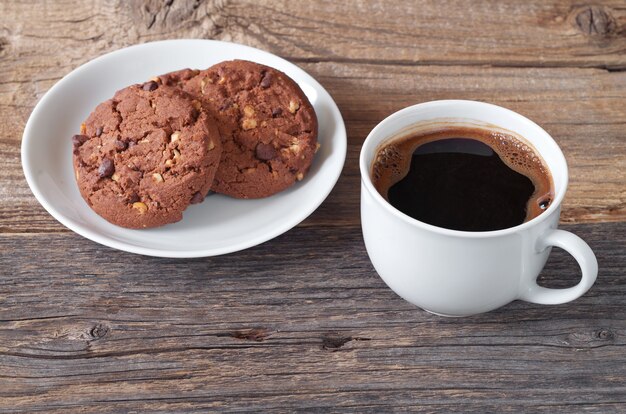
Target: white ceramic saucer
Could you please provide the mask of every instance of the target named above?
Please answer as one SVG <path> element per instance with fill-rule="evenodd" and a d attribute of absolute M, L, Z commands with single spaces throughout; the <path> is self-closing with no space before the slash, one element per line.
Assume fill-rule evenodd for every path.
<path fill-rule="evenodd" d="M 21 154 L 25 177 L 34 195 L 47 211 L 66 227 L 87 238 L 110 247 L 138 254 L 166 257 L 200 257 L 218 255 L 241 250 L 269 240 L 292 228 L 313 212 L 329 194 L 340 174 L 346 157 L 346 131 L 342 117 L 334 101 L 325 89 L 307 73 L 282 58 L 254 48 L 231 43 L 207 40 L 171 40 L 137 45 L 106 54 L 83 65 L 64 77 L 45 94 L 33 111 L 27 123 L 23 136 Z M 240 200 L 214 194 L 198 205 L 192 205 L 186 210 L 182 221 L 156 229 L 130 230 L 112 225 L 93 212 L 81 197 L 73 175 L 71 155 L 71 136 L 78 133 L 81 124 L 98 103 L 110 98 L 118 90 L 131 84 L 145 81 L 156 75 L 188 67 L 204 69 L 222 60 L 245 59 L 271 66 L 284 72 L 299 84 L 315 108 L 319 123 L 319 140 L 321 147 L 306 178 L 287 190 L 269 198 L 254 200 Z"/>

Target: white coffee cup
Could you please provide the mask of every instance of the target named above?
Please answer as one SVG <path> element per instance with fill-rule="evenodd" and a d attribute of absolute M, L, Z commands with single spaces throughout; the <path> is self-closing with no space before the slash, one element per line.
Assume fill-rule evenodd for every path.
<path fill-rule="evenodd" d="M 443 100 L 414 105 L 390 115 L 372 130 L 362 146 L 360 157 L 361 187 L 361 216 L 363 235 L 368 254 L 377 272 L 389 287 L 401 297 L 427 311 L 446 316 L 464 316 L 490 311 L 517 299 L 540 304 L 558 304 L 572 301 L 587 292 L 597 277 L 597 261 L 592 251 L 584 241 L 572 233 L 557 229 L 561 205 L 568 183 L 568 171 L 565 159 L 559 147 L 546 131 L 522 115 L 501 107 L 481 102 L 457 100 Z M 431 122 L 477 125 L 490 125 L 513 132 L 522 137 L 539 153 L 551 171 L 555 188 L 555 198 L 545 212 L 529 221 L 507 229 L 483 232 L 469 232 L 446 229 L 421 222 L 402 213 L 387 202 L 376 190 L 371 179 L 372 162 L 380 145 L 404 132 Z M 578 285 L 563 289 L 552 289 L 539 286 L 536 281 L 549 256 L 552 246 L 560 247 L 568 252 L 576 259 L 582 270 L 582 277 Z"/>

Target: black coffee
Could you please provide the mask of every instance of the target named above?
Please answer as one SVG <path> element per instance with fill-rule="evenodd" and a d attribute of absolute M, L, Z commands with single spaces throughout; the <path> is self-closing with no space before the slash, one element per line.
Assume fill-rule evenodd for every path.
<path fill-rule="evenodd" d="M 551 175 L 534 149 L 511 134 L 479 128 L 461 127 L 448 127 L 434 131 L 406 136 L 393 140 L 379 149 L 373 165 L 372 177 L 376 188 L 395 208 L 422 222 L 449 229 L 468 231 L 492 231 L 516 226 L 541 214 L 549 205 L 554 193 Z"/>

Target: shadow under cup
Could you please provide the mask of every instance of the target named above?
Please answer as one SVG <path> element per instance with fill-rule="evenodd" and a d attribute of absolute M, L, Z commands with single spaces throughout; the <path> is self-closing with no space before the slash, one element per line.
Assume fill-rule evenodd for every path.
<path fill-rule="evenodd" d="M 560 206 L 566 191 L 568 180 L 567 164 L 559 147 L 546 131 L 530 120 L 510 110 L 482 102 L 451 100 L 429 102 L 412 106 L 390 115 L 373 129 L 363 144 L 360 156 L 361 188 L 361 217 L 363 233 L 368 255 L 381 278 L 399 295 L 410 302 L 430 312 L 450 316 L 464 316 L 491 310 L 518 299 L 539 303 L 560 303 L 574 299 L 584 293 L 596 279 L 593 266 L 586 268 L 581 264 L 588 277 L 584 284 L 567 289 L 547 289 L 536 285 L 536 279 L 547 260 L 552 245 L 565 248 L 579 261 L 595 262 L 595 258 L 586 244 L 572 234 L 556 229 L 559 220 Z M 371 179 L 372 165 L 378 149 L 389 141 L 410 133 L 430 130 L 450 124 L 511 132 L 520 137 L 542 157 L 552 176 L 554 187 L 554 199 L 548 208 L 538 216 L 517 226 L 495 231 L 471 232 L 446 229 L 421 222 L 402 213 L 387 202 L 376 190 Z M 579 241 L 589 250 L 578 256 L 571 249 L 585 250 L 576 243 L 576 248 L 563 247 L 561 241 L 548 240 L 545 235 L 566 233 Z"/>

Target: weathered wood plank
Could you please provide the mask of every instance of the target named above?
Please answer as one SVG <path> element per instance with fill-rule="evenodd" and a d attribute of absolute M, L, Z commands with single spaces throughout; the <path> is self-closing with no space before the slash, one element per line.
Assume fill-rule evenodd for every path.
<path fill-rule="evenodd" d="M 395 296 L 376 275 L 367 258 L 360 235 L 358 151 L 365 136 L 375 124 L 394 111 L 416 102 L 454 98 L 483 100 L 506 106 L 535 120 L 556 138 L 568 158 L 571 180 L 561 219 L 566 223 L 623 222 L 626 218 L 626 9 L 623 0 L 608 0 L 591 5 L 558 0 L 373 2 L 215 1 L 167 1 L 13 2 L 0 0 L 0 359 L 0 412 L 181 412 L 240 411 L 385 412 L 394 411 L 591 413 L 626 412 L 626 367 L 622 362 L 626 351 L 625 262 L 626 223 L 565 225 L 589 241 L 600 262 L 600 277 L 590 292 L 571 304 L 549 307 L 517 302 L 488 314 L 462 319 L 444 319 L 422 312 Z M 36 101 L 64 74 L 98 55 L 136 43 L 167 38 L 212 38 L 257 46 L 298 63 L 328 88 L 343 112 L 349 135 L 348 159 L 340 181 L 328 200 L 303 225 L 264 245 L 223 257 L 180 261 L 136 256 L 99 246 L 64 229 L 38 205 L 24 181 L 18 157 L 22 129 Z M 568 255 L 555 251 L 542 277 L 542 284 L 561 288 L 575 283 L 576 265 Z"/>
<path fill-rule="evenodd" d="M 626 8 L 622 0 L 607 0 L 594 5 L 554 0 L 549 1 L 533 0 L 524 2 L 483 0 L 469 3 L 459 0 L 404 2 L 400 0 L 380 2 L 339 2 L 327 0 L 306 3 L 283 0 L 269 2 L 245 1 L 168 1 L 148 0 L 128 2 L 114 0 L 83 3 L 61 0 L 46 3 L 42 8 L 39 2 L 31 1 L 1 3 L 3 30 L 0 43 L 3 55 L 19 51 L 19 61 L 26 64 L 52 58 L 45 72 L 54 73 L 56 64 L 67 69 L 83 59 L 85 50 L 98 54 L 131 44 L 165 38 L 211 38 L 247 43 L 301 61 L 344 61 L 441 64 L 485 64 L 503 66 L 580 66 L 622 69 L 626 67 Z M 45 56 L 35 56 L 24 52 L 41 49 Z M 54 47 L 40 48 L 43 43 Z"/>
<path fill-rule="evenodd" d="M 626 348 L 626 319 L 624 275 L 626 224 L 564 225 L 587 240 L 598 255 L 600 278 L 589 293 L 573 303 L 550 307 L 517 302 L 491 313 L 463 319 L 443 319 L 417 309 L 395 296 L 376 275 L 365 254 L 359 227 L 297 228 L 266 244 L 229 256 L 184 261 L 136 256 L 108 249 L 69 233 L 48 235 L 0 234 L 0 411 L 63 411 L 88 407 L 90 411 L 115 412 L 139 411 L 176 412 L 253 408 L 257 411 L 295 410 L 380 412 L 409 407 L 418 412 L 441 410 L 452 412 L 520 412 L 620 411 L 626 409 L 626 366 L 620 363 Z M 575 282 L 575 263 L 563 253 L 555 252 L 544 273 L 550 286 L 563 287 Z"/>
<path fill-rule="evenodd" d="M 552 414 L 579 412 L 604 414 L 622 412 L 624 407 L 623 403 L 567 403 L 536 405 L 529 400 L 537 395 L 530 391 L 527 397 L 521 396 L 515 404 L 505 406 L 492 402 L 497 392 L 478 391 L 472 394 L 473 399 L 477 395 L 487 402 L 480 404 L 466 402 L 462 399 L 466 394 L 458 390 L 444 390 L 436 389 L 429 391 L 433 395 L 447 395 L 456 402 L 452 405 L 444 403 L 416 401 L 414 394 L 403 389 L 395 390 L 377 390 L 376 402 L 362 403 L 364 393 L 352 392 L 332 392 L 341 397 L 341 401 L 329 400 L 327 393 L 307 394 L 307 400 L 302 402 L 297 399 L 271 395 L 265 397 L 275 402 L 273 406 L 282 408 L 267 408 L 252 397 L 234 397 L 225 402 L 215 402 L 214 398 L 207 396 L 192 398 L 186 397 L 156 398 L 151 402 L 123 400 L 112 405 L 106 401 L 90 403 L 88 407 L 78 404 L 38 409 L 28 412 L 43 412 L 52 414 L 74 412 L 123 413 L 146 412 L 158 414 L 224 412 L 256 412 L 261 410 L 265 413 L 302 412 L 325 413 L 343 413 L 348 412 L 377 414 L 384 412 L 438 413 L 518 413 L 527 412 Z M 390 409 L 386 401 L 401 396 L 405 404 Z M 11 413 L 24 411 L 16 409 L 5 412 Z"/>
<path fill-rule="evenodd" d="M 342 178 L 326 203 L 303 225 L 354 225 L 358 223 L 359 184 L 358 155 L 363 139 L 377 123 L 392 112 L 412 104 L 437 99 L 469 99 L 486 101 L 502 105 L 526 115 L 543 126 L 563 148 L 570 167 L 570 187 L 563 208 L 563 222 L 625 221 L 626 217 L 626 153 L 626 72 L 609 72 L 597 69 L 545 68 L 498 68 L 451 66 L 395 66 L 340 63 L 313 63 L 301 65 L 327 88 L 339 105 L 346 122 L 349 139 L 348 155 Z M 21 132 L 3 136 L 0 142 L 0 156 L 4 160 L 0 167 L 0 232 L 56 232 L 65 230 L 38 205 L 23 179 L 19 157 L 19 145 L 22 126 L 12 126 L 12 130 Z M 0 100 L 9 100 L 10 94 L 0 92 Z M 28 97 L 27 104 L 34 104 L 34 100 Z"/>

